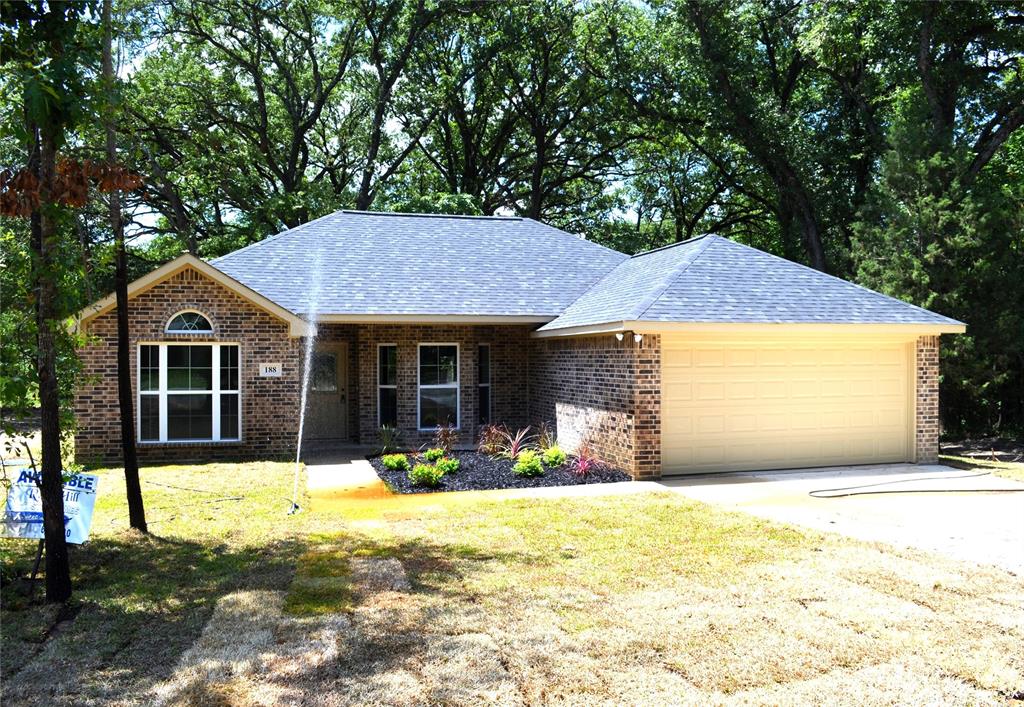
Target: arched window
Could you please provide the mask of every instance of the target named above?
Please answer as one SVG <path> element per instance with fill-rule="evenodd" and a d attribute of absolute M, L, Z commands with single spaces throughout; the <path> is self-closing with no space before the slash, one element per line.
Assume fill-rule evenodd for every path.
<path fill-rule="evenodd" d="M 212 333 L 213 329 L 211 323 L 205 316 L 198 312 L 192 311 L 183 311 L 171 318 L 166 327 L 166 333 L 189 334 L 205 334 Z"/>

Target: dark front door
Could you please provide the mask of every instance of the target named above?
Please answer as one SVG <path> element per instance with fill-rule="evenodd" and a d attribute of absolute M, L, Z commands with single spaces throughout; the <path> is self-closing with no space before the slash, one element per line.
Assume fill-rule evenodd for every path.
<path fill-rule="evenodd" d="M 307 440 L 344 440 L 348 438 L 348 384 L 347 375 L 348 347 L 346 343 L 317 343 L 312 357 L 307 404 L 307 417 L 305 424 L 303 437 Z"/>

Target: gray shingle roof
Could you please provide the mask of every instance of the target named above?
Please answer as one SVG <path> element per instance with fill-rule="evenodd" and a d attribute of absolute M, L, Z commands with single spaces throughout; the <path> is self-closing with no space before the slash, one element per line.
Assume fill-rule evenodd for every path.
<path fill-rule="evenodd" d="M 767 253 L 718 236 L 708 235 L 672 246 L 640 254 L 619 264 L 556 319 L 540 328 L 545 331 L 626 321 L 728 323 L 848 323 L 871 324 L 960 324 L 954 320 Z"/>
<path fill-rule="evenodd" d="M 315 308 L 319 314 L 460 315 L 556 317 L 604 275 L 628 256 L 530 219 L 505 217 L 467 217 L 339 211 L 211 261 L 211 265 L 296 314 L 308 314 L 312 308 L 310 300 L 317 268 L 320 273 L 320 296 Z"/>

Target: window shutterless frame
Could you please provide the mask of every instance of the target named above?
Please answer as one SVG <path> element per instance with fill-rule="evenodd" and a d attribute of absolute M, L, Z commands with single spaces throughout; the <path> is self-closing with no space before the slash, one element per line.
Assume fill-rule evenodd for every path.
<path fill-rule="evenodd" d="M 461 392 L 460 385 L 461 377 L 460 373 L 461 353 L 459 344 L 452 342 L 422 342 L 417 344 L 417 358 L 416 362 L 417 378 L 417 398 L 416 402 L 417 414 L 417 430 L 422 431 L 433 431 L 437 427 L 430 427 L 424 428 L 422 422 L 422 390 L 447 389 L 454 390 L 456 394 L 455 407 L 456 416 L 455 429 L 461 429 Z M 455 365 L 455 381 L 451 383 L 437 384 L 423 384 L 421 380 L 421 373 L 423 349 L 429 347 L 454 347 L 456 352 Z"/>
<path fill-rule="evenodd" d="M 136 417 L 136 441 L 141 444 L 164 444 L 236 441 L 241 441 L 243 428 L 242 411 L 242 358 L 240 345 L 235 342 L 222 342 L 210 343 L 199 341 L 177 342 L 146 341 L 137 343 L 136 362 L 137 366 Z M 199 438 L 169 439 L 168 430 L 168 397 L 177 395 L 211 395 L 211 436 Z M 168 390 L 168 346 L 202 347 L 211 349 L 211 386 L 207 389 Z M 143 350 L 147 347 L 155 347 L 158 353 L 158 383 L 156 389 L 143 390 Z M 221 386 L 221 349 L 233 348 L 237 351 L 236 366 L 238 382 L 235 388 Z M 143 438 L 143 398 L 156 398 L 158 402 L 158 438 Z M 237 407 L 236 414 L 237 435 L 221 436 L 222 399 L 224 395 L 234 395 Z"/>
<path fill-rule="evenodd" d="M 491 393 L 491 346 L 487 343 L 478 344 L 477 354 L 478 416 L 480 424 L 488 424 L 492 423 L 493 399 Z M 484 372 L 483 359 L 486 355 L 486 373 Z M 486 398 L 486 403 L 482 401 Z"/>
<path fill-rule="evenodd" d="M 391 343 L 382 343 L 377 345 L 377 424 L 379 429 L 383 424 L 381 412 L 382 407 L 381 402 L 382 399 L 381 390 L 396 390 L 396 404 L 397 402 L 397 344 Z M 382 384 L 381 359 L 382 350 L 386 348 L 391 348 L 395 349 L 396 368 L 394 384 Z"/>

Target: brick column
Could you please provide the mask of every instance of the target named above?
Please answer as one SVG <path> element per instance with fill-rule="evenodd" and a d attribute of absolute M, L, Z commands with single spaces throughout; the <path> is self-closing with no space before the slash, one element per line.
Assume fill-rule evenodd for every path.
<path fill-rule="evenodd" d="M 634 394 L 634 461 L 633 474 L 635 479 L 655 479 L 661 477 L 661 353 L 660 336 L 655 334 L 646 334 L 640 345 L 634 349 L 636 372 L 636 386 Z"/>
<path fill-rule="evenodd" d="M 917 339 L 915 360 L 916 366 L 915 459 L 917 463 L 933 463 L 937 461 L 939 445 L 939 336 L 922 336 Z"/>

